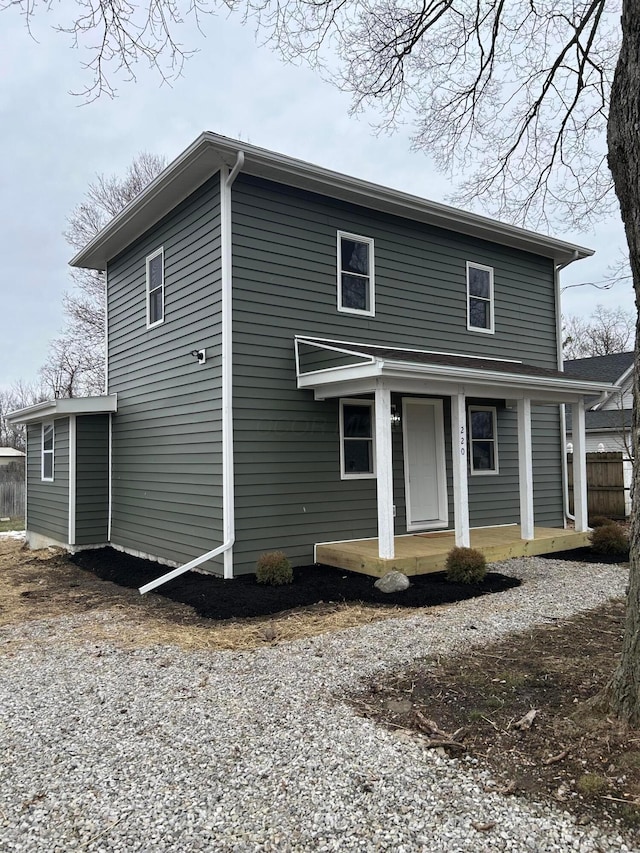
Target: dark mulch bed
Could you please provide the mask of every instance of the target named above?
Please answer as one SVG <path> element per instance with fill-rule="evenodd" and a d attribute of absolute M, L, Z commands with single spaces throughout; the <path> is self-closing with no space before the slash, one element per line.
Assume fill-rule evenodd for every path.
<path fill-rule="evenodd" d="M 294 568 L 294 583 L 277 587 L 257 584 L 254 575 L 244 575 L 229 581 L 195 572 L 188 572 L 153 591 L 167 598 L 191 606 L 202 617 L 214 619 L 263 616 L 296 608 L 331 602 L 361 602 L 384 606 L 424 607 L 450 603 L 519 586 L 521 581 L 498 573 L 489 573 L 481 584 L 466 585 L 448 582 L 442 573 L 412 577 L 409 589 L 401 593 L 383 594 L 374 587 L 375 578 L 321 565 L 311 565 Z M 110 548 L 80 552 L 71 558 L 76 565 L 104 579 L 129 588 L 137 588 L 162 574 L 165 568 L 153 562 L 123 554 Z"/>
<path fill-rule="evenodd" d="M 589 546 L 579 548 L 567 551 L 562 551 L 539 556 L 545 559 L 555 560 L 574 561 L 589 563 L 614 564 L 622 564 L 628 562 L 628 558 L 622 558 L 619 556 L 607 555 L 596 552 Z"/>

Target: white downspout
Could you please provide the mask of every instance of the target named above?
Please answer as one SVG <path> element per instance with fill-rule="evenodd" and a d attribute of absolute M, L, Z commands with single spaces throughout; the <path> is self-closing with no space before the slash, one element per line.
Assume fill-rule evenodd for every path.
<path fill-rule="evenodd" d="M 244 163 L 244 152 L 239 150 L 231 173 L 226 165 L 220 169 L 221 242 L 221 269 L 222 375 L 222 412 L 223 500 L 223 543 L 214 549 L 169 572 L 141 587 L 139 591 L 143 594 L 220 555 L 224 554 L 224 579 L 233 578 L 233 556 L 232 549 L 235 542 L 235 514 L 233 448 L 233 401 L 232 296 L 232 239 L 231 188 Z"/>
<path fill-rule="evenodd" d="M 554 267 L 554 284 L 556 308 L 557 366 L 561 372 L 563 368 L 561 300 L 559 272 L 578 259 L 579 253 L 575 250 L 571 259 L 563 264 L 559 264 Z M 566 449 L 566 417 L 565 404 L 560 404 L 561 433 L 561 446 L 563 501 L 565 519 L 575 521 L 575 516 L 569 512 L 569 500 L 567 454 Z"/>

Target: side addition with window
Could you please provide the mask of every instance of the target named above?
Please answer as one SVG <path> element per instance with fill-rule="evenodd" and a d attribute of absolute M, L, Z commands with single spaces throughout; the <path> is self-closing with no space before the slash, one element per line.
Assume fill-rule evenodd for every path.
<path fill-rule="evenodd" d="M 42 441 L 41 480 L 46 481 L 54 481 L 54 426 L 51 422 L 47 424 L 42 424 Z"/>
<path fill-rule="evenodd" d="M 340 400 L 340 425 L 341 479 L 360 478 L 375 478 L 374 451 L 374 401 L 356 400 Z"/>
<path fill-rule="evenodd" d="M 338 264 L 337 286 L 338 294 L 338 311 L 343 312 L 374 316 L 375 312 L 374 271 L 374 243 L 373 239 L 338 231 L 338 244 L 337 248 Z"/>
<path fill-rule="evenodd" d="M 467 262 L 467 329 L 487 333 L 494 334 L 494 275 L 492 267 L 470 262 Z"/>
<path fill-rule="evenodd" d="M 163 322 L 164 320 L 164 256 L 162 247 L 146 257 L 146 283 L 147 305 L 147 327 L 150 328 Z"/>
<path fill-rule="evenodd" d="M 469 431 L 471 448 L 470 461 L 472 474 L 481 474 L 498 473 L 497 422 L 497 411 L 495 407 L 479 406 L 469 406 Z"/>

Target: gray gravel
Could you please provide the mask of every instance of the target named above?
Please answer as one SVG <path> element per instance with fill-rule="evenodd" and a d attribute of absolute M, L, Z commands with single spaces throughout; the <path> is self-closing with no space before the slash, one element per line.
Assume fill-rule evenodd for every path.
<path fill-rule="evenodd" d="M 400 618 L 250 652 L 193 653 L 170 647 L 127 650 L 65 640 L 82 621 L 112 618 L 99 613 L 31 623 L 0 631 L 0 850 L 5 851 L 357 851 L 615 851 L 640 850 L 593 826 L 578 826 L 570 815 L 548 805 L 537 805 L 491 792 L 491 777 L 471 760 L 453 761 L 426 750 L 410 736 L 390 732 L 356 716 L 338 697 L 368 674 L 408 664 L 417 657 L 469 648 L 538 622 L 564 617 L 623 594 L 627 575 L 620 567 L 528 559 L 511 560 L 497 568 L 526 580 L 520 589 Z M 473 823 L 496 823 L 486 832 L 475 830 Z"/>

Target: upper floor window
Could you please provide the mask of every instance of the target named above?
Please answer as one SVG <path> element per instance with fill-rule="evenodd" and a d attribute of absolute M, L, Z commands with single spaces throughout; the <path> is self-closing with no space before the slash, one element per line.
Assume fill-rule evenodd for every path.
<path fill-rule="evenodd" d="M 338 311 L 373 316 L 375 312 L 374 297 L 374 243 L 373 239 L 338 231 Z"/>
<path fill-rule="evenodd" d="M 353 478 L 370 478 L 375 476 L 374 455 L 374 401 L 362 400 L 340 400 L 341 473 L 342 479 Z"/>
<path fill-rule="evenodd" d="M 47 424 L 42 424 L 42 434 L 41 439 L 42 443 L 41 466 L 41 479 L 44 481 L 54 481 L 54 426 L 51 422 Z"/>
<path fill-rule="evenodd" d="M 493 268 L 488 266 L 475 263 L 467 262 L 467 329 L 489 333 L 494 333 L 494 293 Z"/>
<path fill-rule="evenodd" d="M 471 449 L 470 457 L 472 474 L 498 473 L 497 422 L 497 411 L 495 407 L 479 406 L 469 406 L 469 430 Z"/>
<path fill-rule="evenodd" d="M 147 304 L 147 328 L 151 327 L 164 322 L 164 257 L 162 246 L 146 258 L 146 282 Z"/>

